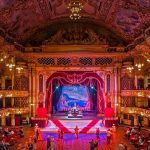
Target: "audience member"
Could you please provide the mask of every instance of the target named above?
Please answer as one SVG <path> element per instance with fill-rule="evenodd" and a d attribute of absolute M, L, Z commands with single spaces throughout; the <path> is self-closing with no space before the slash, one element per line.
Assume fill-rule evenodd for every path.
<path fill-rule="evenodd" d="M 94 150 L 95 146 L 94 140 L 93 139 L 89 142 L 90 144 L 90 150 Z"/>
<path fill-rule="evenodd" d="M 112 133 L 111 133 L 110 129 L 108 129 L 106 135 L 107 133 L 107 144 L 110 144 L 111 136 Z"/>

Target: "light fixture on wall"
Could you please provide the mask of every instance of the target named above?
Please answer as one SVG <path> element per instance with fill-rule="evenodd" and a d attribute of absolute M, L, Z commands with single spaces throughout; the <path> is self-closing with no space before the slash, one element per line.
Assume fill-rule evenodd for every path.
<path fill-rule="evenodd" d="M 2 51 L 0 54 L 0 62 L 2 62 L 6 60 L 9 56 L 7 52 L 6 51 Z"/>
<path fill-rule="evenodd" d="M 76 20 L 81 18 L 81 17 L 80 13 L 83 7 L 82 2 L 81 4 L 80 0 L 70 0 L 70 3 L 68 4 L 68 8 L 70 11 L 70 17 L 72 20 Z"/>
<path fill-rule="evenodd" d="M 146 52 L 141 55 L 144 56 L 145 59 L 146 57 L 146 61 L 149 62 L 150 62 L 150 53 L 148 52 Z"/>
<path fill-rule="evenodd" d="M 140 72 L 141 70 L 144 65 L 143 63 L 136 63 L 135 65 L 138 69 Z"/>
<path fill-rule="evenodd" d="M 126 68 L 130 73 L 131 73 L 134 68 L 133 66 L 130 66 Z"/>
<path fill-rule="evenodd" d="M 13 57 L 11 57 L 6 64 L 6 65 L 9 69 L 11 71 L 14 69 L 15 65 L 15 58 Z"/>
<path fill-rule="evenodd" d="M 23 67 L 19 66 L 17 66 L 16 69 L 18 73 L 22 73 L 21 72 L 23 69 Z"/>

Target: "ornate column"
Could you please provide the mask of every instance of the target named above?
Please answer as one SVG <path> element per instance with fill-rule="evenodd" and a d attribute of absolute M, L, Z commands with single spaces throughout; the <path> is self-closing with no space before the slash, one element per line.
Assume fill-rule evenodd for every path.
<path fill-rule="evenodd" d="M 1 120 L 2 118 L 1 122 L 2 120 L 1 124 L 2 126 L 6 126 L 6 120 L 5 115 L 2 115 L 2 116 Z"/>
<path fill-rule="evenodd" d="M 36 84 L 35 77 L 35 64 L 32 63 L 32 64 L 27 65 L 29 66 L 29 101 L 30 107 L 29 105 L 30 109 L 30 117 L 34 117 L 33 116 L 35 117 L 35 97 L 36 97 L 35 93 L 36 95 L 35 90 L 36 85 L 34 84 Z"/>
<path fill-rule="evenodd" d="M 34 86 L 33 87 L 33 101 L 35 105 L 34 106 L 34 111 L 33 109 L 34 114 L 34 118 L 36 115 L 36 111 L 38 107 L 38 103 L 39 105 L 38 100 L 38 83 L 39 79 L 38 81 L 38 75 L 35 67 L 34 66 L 33 75 L 33 82 Z"/>
<path fill-rule="evenodd" d="M 117 78 L 118 76 L 117 80 L 118 86 L 117 91 L 118 89 L 117 93 L 117 97 L 118 101 L 116 106 L 117 108 L 117 113 L 118 117 L 122 116 L 120 115 L 121 111 L 121 81 L 120 83 L 121 79 L 121 64 L 118 68 L 118 73 Z"/>
<path fill-rule="evenodd" d="M 116 66 L 114 69 L 114 93 L 113 106 L 115 113 L 115 117 L 117 114 L 117 105 L 116 105 L 118 101 L 117 99 L 118 87 L 118 77 L 117 79 L 118 73 L 118 69 Z"/>
<path fill-rule="evenodd" d="M 36 111 L 36 82 L 37 84 L 36 79 L 36 74 L 35 65 L 36 64 L 32 65 L 32 72 L 31 76 L 32 82 L 32 98 L 33 106 L 32 104 L 33 108 L 33 117 L 35 117 L 36 113 L 35 109 Z"/>
<path fill-rule="evenodd" d="M 14 126 L 15 126 L 15 114 L 11 114 L 11 125 Z"/>
<path fill-rule="evenodd" d="M 31 75 L 32 69 L 30 65 L 30 63 L 28 67 L 30 68 L 28 68 L 29 76 L 29 111 L 30 113 L 29 115 L 31 118 L 32 114 L 32 97 L 31 99 L 32 95 L 32 88 L 31 84 L 32 86 Z"/>
<path fill-rule="evenodd" d="M 11 106 L 14 107 L 14 97 L 12 97 L 11 100 Z"/>
<path fill-rule="evenodd" d="M 2 98 L 3 102 L 3 108 L 5 108 L 5 97 Z"/>
<path fill-rule="evenodd" d="M 138 87 L 137 88 L 138 85 L 137 84 L 138 78 L 136 74 L 135 73 L 135 78 L 134 83 L 136 90 Z"/>
<path fill-rule="evenodd" d="M 5 87 L 5 76 L 2 76 L 2 86 L 1 84 L 3 90 Z"/>

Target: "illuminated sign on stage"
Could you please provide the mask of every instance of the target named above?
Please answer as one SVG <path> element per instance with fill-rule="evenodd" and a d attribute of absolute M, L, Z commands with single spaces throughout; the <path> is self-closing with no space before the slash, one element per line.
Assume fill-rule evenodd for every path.
<path fill-rule="evenodd" d="M 60 111 L 68 110 L 74 107 L 77 107 L 77 109 L 86 110 L 91 110 L 91 103 L 89 93 L 88 87 L 86 86 L 64 86 L 63 85 L 62 90 L 59 100 L 57 104 L 57 108 L 59 112 Z"/>

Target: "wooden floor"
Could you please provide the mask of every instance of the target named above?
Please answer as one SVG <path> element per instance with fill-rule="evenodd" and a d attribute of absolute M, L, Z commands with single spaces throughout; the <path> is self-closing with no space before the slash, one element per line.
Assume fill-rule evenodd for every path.
<path fill-rule="evenodd" d="M 55 150 L 90 150 L 90 146 L 89 141 L 90 143 L 91 139 L 95 139 L 95 135 L 93 134 L 83 134 L 79 135 L 79 139 L 76 139 L 74 135 L 72 134 L 65 134 L 63 140 L 58 140 L 56 134 L 43 134 L 42 136 L 42 140 L 38 141 L 37 144 L 37 150 L 46 150 L 46 139 L 48 135 L 54 137 L 55 141 Z M 117 132 L 113 135 L 113 139 L 109 145 L 106 142 L 106 134 L 102 133 L 100 136 L 99 145 L 99 150 L 118 150 L 118 144 L 121 142 L 123 142 L 126 146 L 127 144 L 128 150 L 136 150 L 136 149 L 129 141 L 124 138 L 124 129 L 123 127 L 119 127 L 117 130 Z M 25 138 L 20 140 L 17 144 L 11 147 L 10 146 L 10 150 L 23 150 L 25 143 L 28 139 L 28 138 L 32 136 L 34 132 L 32 131 L 35 129 L 31 128 L 26 128 L 25 131 Z"/>

